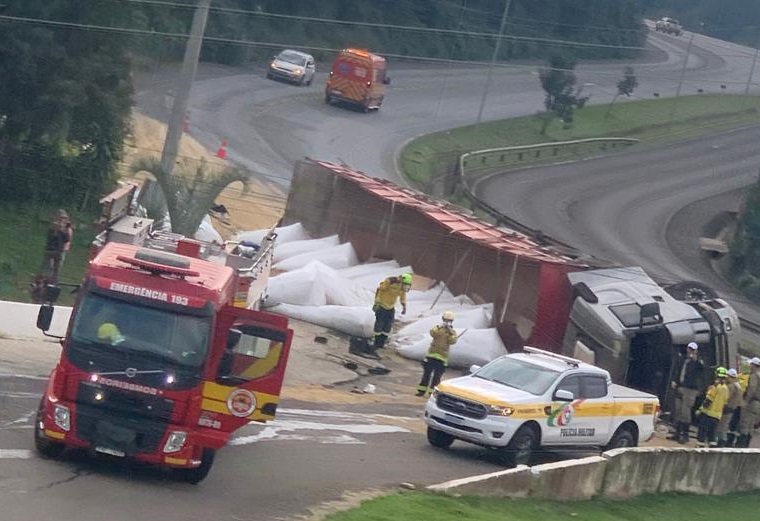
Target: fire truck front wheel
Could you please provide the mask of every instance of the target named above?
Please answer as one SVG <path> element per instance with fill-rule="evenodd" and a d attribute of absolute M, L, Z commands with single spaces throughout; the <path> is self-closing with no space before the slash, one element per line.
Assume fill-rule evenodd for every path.
<path fill-rule="evenodd" d="M 201 464 L 196 468 L 180 469 L 176 469 L 175 472 L 181 481 L 192 484 L 197 484 L 206 478 L 213 464 L 215 456 L 215 450 L 204 448 L 201 460 Z"/>
<path fill-rule="evenodd" d="M 44 432 L 43 416 L 44 414 L 42 402 L 35 417 L 34 436 L 34 443 L 36 451 L 42 456 L 46 458 L 56 458 L 61 454 L 64 449 L 64 445 L 50 440 L 47 437 Z"/>

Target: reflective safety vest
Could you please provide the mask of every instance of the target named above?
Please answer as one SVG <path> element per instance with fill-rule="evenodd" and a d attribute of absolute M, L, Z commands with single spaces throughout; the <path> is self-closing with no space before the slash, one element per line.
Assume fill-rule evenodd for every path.
<path fill-rule="evenodd" d="M 430 330 L 430 334 L 433 339 L 428 350 L 427 358 L 437 359 L 446 363 L 449 355 L 450 346 L 456 343 L 457 339 L 456 331 L 452 327 L 448 327 L 441 325 L 436 325 Z"/>
<path fill-rule="evenodd" d="M 375 304 L 378 305 L 387 310 L 395 309 L 397 298 L 404 305 L 406 305 L 406 292 L 405 292 L 400 278 L 396 277 L 389 277 L 381 282 L 378 286 L 375 296 Z"/>
<path fill-rule="evenodd" d="M 727 402 L 729 393 L 728 388 L 725 383 L 718 383 L 710 386 L 706 394 L 705 401 L 701 409 L 702 413 L 713 418 L 720 419 L 723 413 L 723 409 Z"/>

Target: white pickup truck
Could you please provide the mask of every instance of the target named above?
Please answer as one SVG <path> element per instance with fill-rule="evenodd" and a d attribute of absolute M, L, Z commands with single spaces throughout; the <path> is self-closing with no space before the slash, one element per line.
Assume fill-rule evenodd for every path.
<path fill-rule="evenodd" d="M 612 383 L 608 371 L 575 359 L 525 346 L 524 352 L 505 355 L 482 367 L 473 366 L 469 375 L 447 380 L 438 385 L 427 402 L 424 415 L 428 440 L 435 447 L 448 448 L 456 439 L 501 450 L 510 464 L 529 464 L 535 452 L 540 448 L 596 447 L 613 448 L 633 446 L 652 437 L 660 403 L 656 396 Z"/>
<path fill-rule="evenodd" d="M 683 30 L 681 25 L 676 19 L 668 17 L 663 17 L 655 22 L 655 30 L 661 32 L 678 36 L 682 34 Z"/>

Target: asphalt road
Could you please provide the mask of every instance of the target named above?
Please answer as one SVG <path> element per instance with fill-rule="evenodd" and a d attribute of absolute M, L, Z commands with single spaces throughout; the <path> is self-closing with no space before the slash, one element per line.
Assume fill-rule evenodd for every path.
<path fill-rule="evenodd" d="M 0 421 L 0 518 L 8 521 L 49 518 L 86 520 L 152 518 L 171 520 L 278 519 L 303 512 L 307 507 L 340 498 L 344 492 L 389 487 L 401 481 L 431 483 L 502 468 L 479 449 L 462 445 L 447 453 L 431 450 L 419 433 L 394 430 L 418 413 L 410 410 L 406 419 L 395 406 L 392 413 L 402 418 L 375 417 L 343 406 L 321 406 L 337 415 L 327 415 L 312 404 L 286 403 L 285 430 L 274 432 L 252 427 L 239 434 L 244 441 L 222 450 L 208 480 L 196 487 L 176 483 L 154 470 L 125 469 L 74 454 L 63 461 L 44 461 L 30 453 L 30 412 L 34 410 L 42 384 L 38 379 L 17 379 L 0 382 L 4 414 Z M 363 114 L 323 104 L 324 73 L 319 74 L 309 89 L 265 80 L 262 69 L 247 73 L 218 68 L 203 69 L 191 96 L 191 133 L 213 149 L 226 138 L 231 159 L 251 167 L 258 175 L 288 185 L 293 162 L 305 156 L 346 163 L 369 174 L 398 181 L 395 158 L 404 143 L 418 135 L 475 122 L 485 79 L 482 68 L 391 65 L 392 86 L 380 112 Z M 633 178 L 598 168 L 587 171 L 588 162 L 567 168 L 580 174 L 566 176 L 550 170 L 555 182 L 541 181 L 534 170 L 491 181 L 490 189 L 503 195 L 492 202 L 559 239 L 618 255 L 639 265 L 644 261 L 658 264 L 664 275 L 676 277 L 688 273 L 688 268 L 666 258 L 667 240 L 663 240 L 671 214 L 695 199 L 712 197 L 751 179 L 743 170 L 726 180 L 727 171 L 716 163 L 689 159 L 705 149 L 682 150 L 680 165 L 703 173 L 690 179 L 684 173 L 645 175 L 639 161 L 628 156 L 616 158 Z M 640 84 L 636 96 L 674 95 L 681 83 L 681 92 L 743 92 L 752 59 L 750 50 L 696 36 L 686 61 L 687 37 L 652 36 L 651 43 L 657 50 L 635 65 Z M 486 103 L 485 118 L 489 120 L 535 113 L 543 103 L 534 64 L 498 68 Z M 578 76 L 595 103 L 610 102 L 624 65 L 596 63 L 578 66 Z M 140 110 L 165 120 L 172 74 L 159 71 L 141 76 L 136 99 Z M 750 163 L 752 134 L 737 133 L 732 137 L 716 138 L 737 170 L 744 168 L 729 151 L 737 147 Z M 604 177 L 626 190 L 601 190 Z M 583 187 L 599 197 L 588 207 Z M 664 165 L 672 162 L 672 148 L 659 156 Z M 535 188 L 522 191 L 522 202 L 512 194 L 533 182 Z M 636 218 L 660 217 L 637 223 Z"/>

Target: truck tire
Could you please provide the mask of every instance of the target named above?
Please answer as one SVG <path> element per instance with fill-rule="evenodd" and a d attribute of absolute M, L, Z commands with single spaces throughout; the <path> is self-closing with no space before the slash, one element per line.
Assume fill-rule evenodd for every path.
<path fill-rule="evenodd" d="M 206 478 L 213 464 L 215 457 L 215 450 L 204 448 L 202 454 L 201 463 L 197 468 L 178 469 L 174 470 L 181 481 L 195 485 L 199 483 Z"/>
<path fill-rule="evenodd" d="M 523 425 L 516 432 L 505 449 L 503 449 L 507 464 L 514 466 L 521 465 L 529 465 L 533 458 L 539 443 L 539 437 L 534 428 L 529 425 Z"/>
<path fill-rule="evenodd" d="M 631 426 L 621 425 L 617 430 L 606 447 L 606 450 L 628 447 L 633 447 L 637 445 L 636 438 Z"/>
<path fill-rule="evenodd" d="M 677 300 L 689 302 L 698 302 L 720 298 L 714 289 L 698 281 L 682 281 L 664 287 L 665 291 Z"/>
<path fill-rule="evenodd" d="M 54 459 L 60 456 L 65 447 L 63 444 L 52 441 L 45 436 L 42 425 L 43 405 L 41 401 L 35 417 L 34 434 L 34 445 L 37 452 L 43 457 L 49 459 Z"/>
<path fill-rule="evenodd" d="M 428 426 L 427 431 L 427 438 L 430 444 L 435 447 L 443 449 L 448 449 L 452 445 L 455 440 L 454 436 L 438 430 Z"/>

